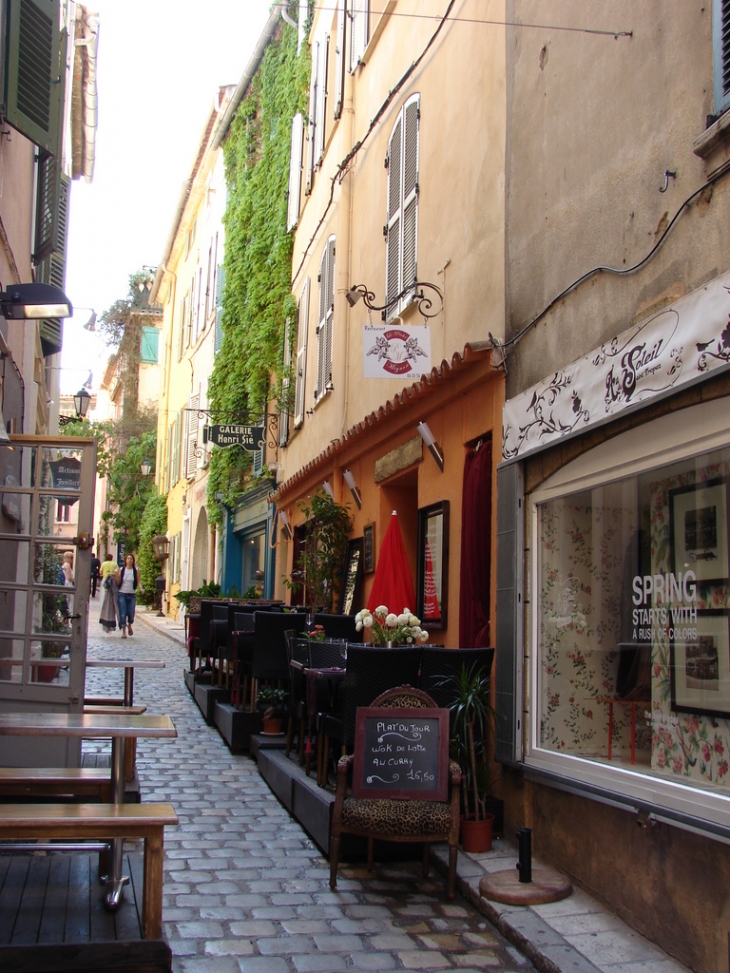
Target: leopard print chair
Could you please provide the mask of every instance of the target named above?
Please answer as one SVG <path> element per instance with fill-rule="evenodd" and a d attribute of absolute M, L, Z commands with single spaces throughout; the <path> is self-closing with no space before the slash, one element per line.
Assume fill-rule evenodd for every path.
<path fill-rule="evenodd" d="M 367 838 L 368 871 L 372 871 L 374 840 L 396 842 L 423 842 L 423 875 L 427 877 L 429 870 L 429 850 L 431 842 L 449 842 L 449 863 L 447 885 L 447 898 L 454 899 L 459 835 L 461 770 L 455 762 L 449 761 L 450 795 L 446 802 L 387 798 L 354 798 L 348 795 L 348 773 L 355 759 L 355 754 L 339 759 L 337 786 L 332 819 L 330 842 L 330 888 L 336 888 L 342 834 L 358 835 Z M 417 708 L 438 708 L 433 699 L 424 692 L 406 685 L 389 690 L 376 698 L 371 706 Z"/>

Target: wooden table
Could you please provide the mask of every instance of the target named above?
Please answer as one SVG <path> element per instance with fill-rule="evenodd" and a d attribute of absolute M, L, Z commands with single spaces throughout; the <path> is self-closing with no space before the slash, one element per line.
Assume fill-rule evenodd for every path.
<path fill-rule="evenodd" d="M 164 661 L 156 660 L 150 660 L 86 659 L 86 668 L 124 668 L 124 675 L 125 679 L 123 705 L 132 707 L 134 694 L 134 668 L 158 669 L 166 667 Z"/>
<path fill-rule="evenodd" d="M 124 739 L 151 738 L 177 738 L 177 730 L 169 716 L 157 716 L 118 714 L 84 714 L 17 712 L 0 714 L 0 735 L 7 736 L 46 737 L 73 737 L 85 739 L 112 739 L 111 777 L 112 801 L 117 804 L 124 804 Z M 123 886 L 128 880 L 122 873 L 123 839 L 114 839 L 112 843 L 111 868 L 106 880 L 108 887 L 106 898 L 107 907 L 116 909 L 121 901 Z"/>

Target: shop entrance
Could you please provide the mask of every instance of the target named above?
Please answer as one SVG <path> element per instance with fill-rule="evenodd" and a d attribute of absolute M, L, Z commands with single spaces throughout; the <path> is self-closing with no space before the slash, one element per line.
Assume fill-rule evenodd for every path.
<path fill-rule="evenodd" d="M 96 441 L 70 437 L 13 436 L 9 444 L 0 444 L 0 690 L 0 706 L 4 712 L 82 712 L 84 691 L 96 457 Z M 0 738 L 0 763 L 9 766 L 76 766 L 80 760 L 80 741 L 69 740 Z"/>

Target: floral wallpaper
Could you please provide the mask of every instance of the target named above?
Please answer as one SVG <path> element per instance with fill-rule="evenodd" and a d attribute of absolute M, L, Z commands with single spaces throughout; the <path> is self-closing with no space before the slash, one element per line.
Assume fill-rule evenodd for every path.
<path fill-rule="evenodd" d="M 631 632 L 631 582 L 638 565 L 637 539 L 643 526 L 651 575 L 671 573 L 670 492 L 679 487 L 693 486 L 730 475 L 730 462 L 718 462 L 697 470 L 615 484 L 549 502 L 539 507 L 539 588 L 538 592 L 540 745 L 550 750 L 605 760 L 608 756 L 608 699 L 616 699 L 620 642 L 636 641 Z M 730 786 L 730 721 L 716 717 L 672 712 L 669 627 L 653 624 L 650 647 L 651 670 L 645 696 L 650 705 L 636 708 L 636 765 L 663 775 L 724 787 Z M 614 703 L 613 759 L 629 764 L 631 706 Z M 697 583 L 696 609 L 730 609 L 730 581 L 721 583 Z M 640 523 L 641 500 L 643 496 L 644 518 Z"/>

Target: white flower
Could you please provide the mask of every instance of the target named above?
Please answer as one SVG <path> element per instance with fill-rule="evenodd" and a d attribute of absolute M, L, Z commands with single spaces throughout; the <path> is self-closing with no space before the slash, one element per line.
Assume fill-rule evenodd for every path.
<path fill-rule="evenodd" d="M 372 627 L 373 623 L 373 617 L 371 613 L 367 613 L 363 616 L 362 623 L 364 627 Z"/>
<path fill-rule="evenodd" d="M 407 624 L 411 626 L 420 626 L 420 619 L 413 615 L 409 615 Z"/>
<path fill-rule="evenodd" d="M 355 619 L 356 623 L 362 621 L 363 615 L 366 613 L 362 610 L 356 614 Z"/>
<path fill-rule="evenodd" d="M 422 631 L 419 636 L 419 640 L 422 642 L 426 642 L 428 639 L 428 634 L 426 631 Z"/>
<path fill-rule="evenodd" d="M 407 626 L 411 624 L 410 620 L 410 615 L 405 613 L 398 616 L 397 621 L 399 626 Z"/>
<path fill-rule="evenodd" d="M 360 620 L 356 620 L 356 631 L 360 632 L 363 628 L 363 624 Z"/>
<path fill-rule="evenodd" d="M 390 612 L 385 619 L 385 625 L 390 628 L 396 628 L 398 624 L 398 616 Z"/>
<path fill-rule="evenodd" d="M 381 605 L 375 609 L 374 614 L 379 617 L 386 617 L 389 613 L 388 607 Z"/>

